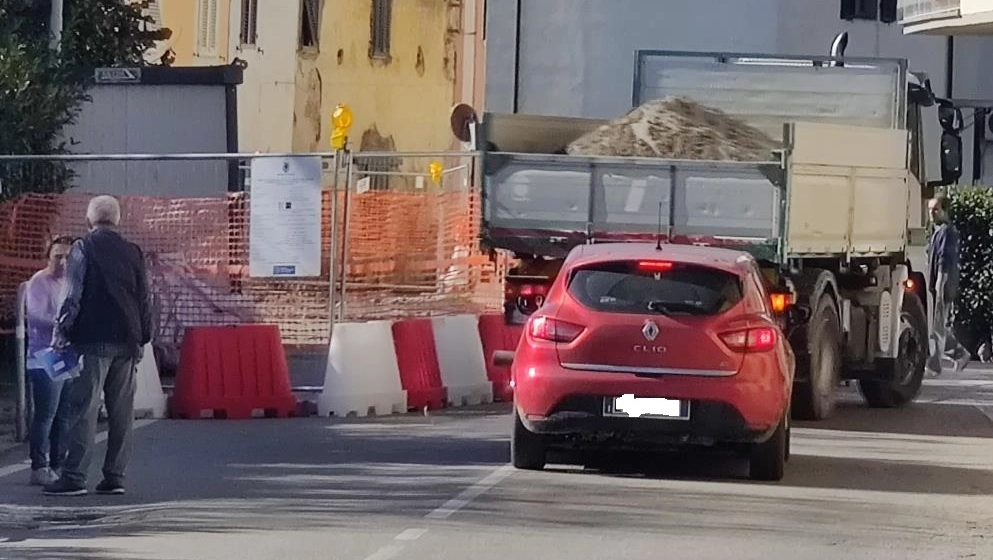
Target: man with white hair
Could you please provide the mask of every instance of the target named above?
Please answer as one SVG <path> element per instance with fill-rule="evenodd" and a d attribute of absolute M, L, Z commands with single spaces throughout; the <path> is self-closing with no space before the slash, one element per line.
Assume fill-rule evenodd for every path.
<path fill-rule="evenodd" d="M 109 429 L 102 481 L 94 488 L 98 494 L 124 494 L 124 477 L 131 454 L 136 367 L 142 356 L 142 349 L 151 339 L 151 301 L 143 254 L 139 247 L 123 238 L 116 229 L 121 219 L 119 202 L 111 196 L 97 196 L 90 201 L 87 211 L 87 221 L 91 232 L 74 244 L 68 257 L 64 300 L 57 317 L 52 344 L 56 347 L 73 346 L 82 357 L 83 366 L 79 377 L 73 380 L 68 392 L 68 410 L 67 457 L 64 462 L 60 479 L 44 487 L 44 494 L 56 496 L 77 496 L 87 494 L 87 477 L 92 458 L 101 392 L 107 409 Z"/>

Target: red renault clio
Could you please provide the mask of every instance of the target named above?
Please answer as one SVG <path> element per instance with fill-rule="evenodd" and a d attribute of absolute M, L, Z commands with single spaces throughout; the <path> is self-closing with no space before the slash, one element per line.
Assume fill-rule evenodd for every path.
<path fill-rule="evenodd" d="M 544 469 L 548 449 L 562 446 L 572 449 L 618 446 L 637 449 L 656 449 L 673 446 L 726 446 L 748 455 L 753 480 L 781 480 L 789 453 L 789 414 L 795 361 L 781 326 L 786 295 L 770 290 L 754 258 L 746 253 L 722 248 L 634 243 L 577 246 L 567 257 L 542 306 L 531 316 L 511 361 L 514 396 L 512 460 L 517 469 Z"/>

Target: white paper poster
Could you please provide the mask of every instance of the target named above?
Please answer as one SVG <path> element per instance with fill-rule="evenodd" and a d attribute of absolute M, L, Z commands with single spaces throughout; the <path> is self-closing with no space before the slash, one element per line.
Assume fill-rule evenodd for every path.
<path fill-rule="evenodd" d="M 291 157 L 265 157 L 253 159 L 251 166 L 250 199 L 250 243 L 249 268 L 251 277 L 318 277 L 321 271 L 322 172 L 320 156 L 295 156 Z"/>

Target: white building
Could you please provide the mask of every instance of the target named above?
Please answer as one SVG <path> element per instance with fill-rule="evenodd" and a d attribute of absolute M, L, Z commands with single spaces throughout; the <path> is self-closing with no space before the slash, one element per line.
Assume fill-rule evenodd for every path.
<path fill-rule="evenodd" d="M 936 95 L 974 99 L 993 98 L 993 74 L 985 70 L 985 54 L 993 54 L 993 37 L 957 37 L 951 53 L 948 38 L 940 36 L 907 36 L 897 21 L 897 0 L 692 0 L 505 0 L 489 2 L 487 18 L 487 83 L 485 111 L 520 112 L 610 119 L 631 108 L 634 60 L 636 49 L 684 50 L 809 55 L 828 55 L 832 40 L 841 31 L 849 32 L 848 56 L 876 56 L 908 59 L 910 70 L 927 72 Z M 962 131 L 964 156 L 963 183 L 972 180 L 972 128 Z M 993 175 L 993 163 L 984 167 Z"/>
<path fill-rule="evenodd" d="M 907 34 L 963 35 L 993 35 L 993 0 L 898 0 L 898 19 Z"/>

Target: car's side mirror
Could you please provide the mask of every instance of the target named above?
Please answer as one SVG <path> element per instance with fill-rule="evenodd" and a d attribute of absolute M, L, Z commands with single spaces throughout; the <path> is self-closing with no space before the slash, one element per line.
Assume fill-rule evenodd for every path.
<path fill-rule="evenodd" d="M 493 365 L 499 367 L 503 367 L 512 365 L 514 358 L 514 351 L 499 350 L 501 351 L 494 351 L 492 361 Z"/>

